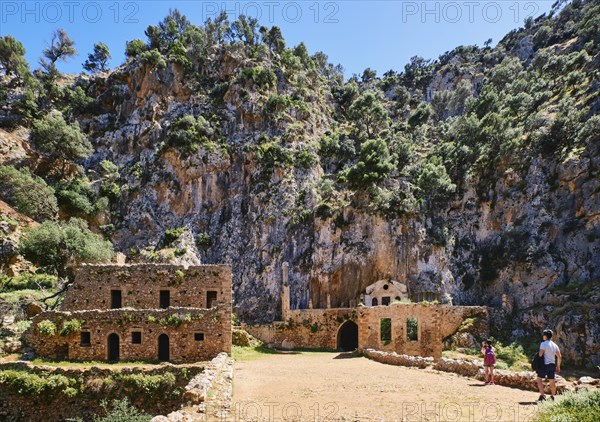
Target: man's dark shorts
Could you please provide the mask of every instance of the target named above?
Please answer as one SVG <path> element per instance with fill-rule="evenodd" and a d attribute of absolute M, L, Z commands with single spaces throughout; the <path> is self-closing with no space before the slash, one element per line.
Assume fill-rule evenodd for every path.
<path fill-rule="evenodd" d="M 556 364 L 546 364 L 538 371 L 537 372 L 538 377 L 543 379 L 546 377 L 550 380 L 555 380 Z"/>

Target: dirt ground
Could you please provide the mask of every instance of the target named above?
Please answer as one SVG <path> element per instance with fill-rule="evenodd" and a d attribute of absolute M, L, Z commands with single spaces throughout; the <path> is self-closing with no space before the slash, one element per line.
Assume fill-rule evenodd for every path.
<path fill-rule="evenodd" d="M 238 421 L 448 421 L 456 422 L 461 421 L 481 422 L 486 421 L 529 421 L 537 410 L 537 393 L 498 386 L 484 386 L 477 380 L 427 369 L 423 370 L 386 365 L 348 354 L 317 352 L 265 355 L 257 359 L 235 363 L 233 390 L 233 405 L 230 416 L 231 420 Z"/>

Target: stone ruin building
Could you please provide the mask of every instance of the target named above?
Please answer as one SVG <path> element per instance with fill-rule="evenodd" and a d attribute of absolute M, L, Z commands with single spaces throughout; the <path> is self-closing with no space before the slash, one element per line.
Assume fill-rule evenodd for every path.
<path fill-rule="evenodd" d="M 442 356 L 443 340 L 455 334 L 467 319 L 475 322 L 478 331 L 485 333 L 488 329 L 488 312 L 486 307 L 443 305 L 429 302 L 413 303 L 407 302 L 406 285 L 392 280 L 381 280 L 367 287 L 366 292 L 362 297 L 363 303 L 356 307 L 315 309 L 290 309 L 290 287 L 287 283 L 287 266 L 283 265 L 282 321 L 269 324 L 245 325 L 247 331 L 271 346 L 285 349 L 300 348 L 316 348 L 339 349 L 347 351 L 371 349 L 413 356 L 433 357 L 436 361 Z"/>
<path fill-rule="evenodd" d="M 392 302 L 405 300 L 409 298 L 406 285 L 395 280 L 380 280 L 370 285 L 366 288 L 365 293 L 362 298 L 364 305 L 367 306 L 390 305 Z"/>
<path fill-rule="evenodd" d="M 36 316 L 26 334 L 26 341 L 35 351 L 37 355 L 49 358 L 82 361 L 169 361 L 175 363 L 188 363 L 212 359 L 221 352 L 231 352 L 232 276 L 230 267 L 223 265 L 182 266 L 158 264 L 140 264 L 136 265 L 84 265 L 78 272 L 74 283 L 68 291 L 60 311 L 43 312 Z"/>

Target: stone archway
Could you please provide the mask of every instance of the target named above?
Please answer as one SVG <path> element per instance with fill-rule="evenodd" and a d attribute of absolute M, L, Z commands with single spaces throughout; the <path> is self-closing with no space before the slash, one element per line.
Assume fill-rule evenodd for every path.
<path fill-rule="evenodd" d="M 164 334 L 161 334 L 158 338 L 158 360 L 162 362 L 166 362 L 170 360 L 169 339 L 168 335 Z"/>
<path fill-rule="evenodd" d="M 107 341 L 107 347 L 108 351 L 107 355 L 108 361 L 112 361 L 114 362 L 119 361 L 120 357 L 120 341 L 119 336 L 115 333 L 113 333 L 108 336 Z"/>
<path fill-rule="evenodd" d="M 337 339 L 337 348 L 346 351 L 352 351 L 358 348 L 358 326 L 355 322 L 351 321 L 347 321 L 342 324 L 338 330 Z"/>

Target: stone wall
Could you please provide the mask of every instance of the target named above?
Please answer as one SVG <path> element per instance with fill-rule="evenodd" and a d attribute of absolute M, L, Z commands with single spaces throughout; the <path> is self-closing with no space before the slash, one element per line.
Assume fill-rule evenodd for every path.
<path fill-rule="evenodd" d="M 158 360 L 158 348 L 159 336 L 164 334 L 168 335 L 169 351 L 169 361 L 177 363 L 202 361 L 212 359 L 222 351 L 230 353 L 232 336 L 231 331 L 231 309 L 222 305 L 209 309 L 185 308 L 170 308 L 162 310 L 144 310 L 124 309 L 65 312 L 45 312 L 35 317 L 32 324 L 25 334 L 25 341 L 38 355 L 56 359 L 66 359 L 79 361 L 104 360 L 109 359 L 109 335 L 116 334 L 119 340 L 119 360 Z M 81 345 L 82 333 L 90 333 L 89 344 Z M 135 344 L 132 337 L 134 332 L 141 333 L 141 343 Z M 55 334 L 48 333 L 48 321 L 56 326 Z M 73 332 L 67 333 L 65 327 L 75 327 Z"/>
<path fill-rule="evenodd" d="M 483 363 L 481 360 L 472 360 L 441 358 L 435 364 L 432 358 L 426 358 L 403 355 L 399 355 L 394 352 L 383 352 L 370 349 L 363 349 L 364 356 L 370 359 L 381 363 L 400 366 L 415 367 L 423 369 L 428 368 L 439 371 L 457 374 L 466 377 L 474 378 L 483 382 L 485 378 Z M 494 378 L 495 384 L 513 388 L 517 388 L 530 391 L 538 391 L 536 380 L 537 375 L 530 371 L 516 372 L 494 369 Z M 557 392 L 563 393 L 574 388 L 568 384 L 565 379 L 557 374 Z M 549 383 L 545 380 L 544 384 L 546 392 L 550 393 Z"/>
<path fill-rule="evenodd" d="M 0 420 L 7 422 L 56 422 L 80 418 L 86 421 L 92 421 L 96 415 L 105 415 L 100 403 L 104 400 L 110 401 L 128 398 L 132 404 L 152 415 L 169 413 L 180 408 L 186 399 L 185 394 L 185 386 L 192 380 L 201 379 L 207 365 L 185 365 L 181 366 L 163 365 L 149 369 L 128 367 L 102 368 L 98 367 L 84 368 L 54 368 L 47 366 L 36 366 L 22 362 L 0 364 Z M 36 375 L 44 379 L 54 376 L 62 376 L 71 380 L 68 388 L 57 386 L 50 386 L 39 391 L 23 382 L 18 383 L 2 382 L 14 379 Z M 12 372 L 12 376 L 4 378 L 3 374 Z"/>
<path fill-rule="evenodd" d="M 371 349 L 415 356 L 432 357 L 437 360 L 442 356 L 442 339 L 457 331 L 465 319 L 471 317 L 478 317 L 483 321 L 487 321 L 487 309 L 483 307 L 466 307 L 442 305 L 412 304 L 393 303 L 389 306 L 367 307 L 358 307 L 359 343 L 359 350 Z M 382 340 L 381 329 L 382 319 L 391 319 L 391 336 L 389 341 Z M 416 318 L 417 335 L 414 341 L 408 338 L 407 323 L 409 318 Z"/>
<path fill-rule="evenodd" d="M 415 356 L 433 357 L 438 360 L 441 356 L 443 339 L 455 333 L 467 318 L 477 318 L 482 327 L 487 327 L 487 307 L 465 307 L 441 305 L 407 304 L 395 303 L 389 306 L 324 309 L 284 310 L 286 321 L 257 325 L 245 325 L 244 329 L 270 346 L 284 349 L 301 348 L 322 348 L 335 349 L 340 347 L 339 329 L 348 321 L 352 321 L 358 325 L 358 348 L 379 350 Z M 406 322 L 408 318 L 416 318 L 418 330 L 417 341 L 408 341 L 406 331 Z M 382 318 L 391 318 L 391 342 L 381 341 L 380 323 Z"/>
<path fill-rule="evenodd" d="M 334 349 L 338 348 L 338 332 L 341 326 L 347 321 L 357 322 L 358 308 L 337 308 L 335 309 L 320 309 L 290 310 L 286 311 L 287 320 L 283 322 L 275 322 L 270 324 L 250 325 L 243 325 L 243 329 L 255 337 L 261 340 L 271 347 L 287 349 L 302 348 L 308 349 L 315 348 Z"/>
<path fill-rule="evenodd" d="M 212 304 L 221 303 L 231 305 L 232 300 L 231 267 L 224 265 L 206 265 L 185 267 L 177 265 L 159 264 L 134 264 L 130 265 L 83 265 L 78 271 L 74 284 L 68 291 L 61 310 L 70 311 L 111 308 L 111 291 L 121 291 L 121 306 L 142 309 L 155 309 L 160 307 L 160 291 L 169 291 L 170 306 L 183 307 L 208 308 L 207 297 L 208 292 L 216 292 L 216 301 Z"/>

